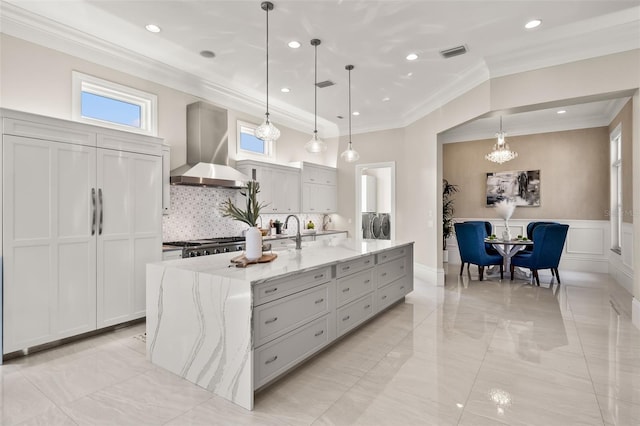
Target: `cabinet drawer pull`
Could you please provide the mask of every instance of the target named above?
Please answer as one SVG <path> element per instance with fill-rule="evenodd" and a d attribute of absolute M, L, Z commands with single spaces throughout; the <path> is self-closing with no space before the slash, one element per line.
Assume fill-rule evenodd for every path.
<path fill-rule="evenodd" d="M 365 306 L 364 307 L 365 310 L 370 308 L 371 306 L 372 305 L 368 304 Z"/>
<path fill-rule="evenodd" d="M 265 290 L 265 294 L 269 294 L 274 292 L 278 290 L 278 288 L 277 287 L 273 287 L 275 288 Z"/>
<path fill-rule="evenodd" d="M 350 266 L 346 266 L 341 269 L 344 271 L 351 269 L 350 268 Z"/>
<path fill-rule="evenodd" d="M 324 330 L 321 330 L 317 332 L 313 335 L 316 337 L 317 337 L 321 336 L 324 332 Z"/>
<path fill-rule="evenodd" d="M 324 300 L 324 298 L 321 298 L 317 300 L 316 299 L 315 304 L 317 304 L 322 303 Z"/>
<path fill-rule="evenodd" d="M 385 272 L 381 274 L 381 277 L 383 277 L 387 275 L 387 273 Z"/>
<path fill-rule="evenodd" d="M 342 317 L 342 321 L 346 321 L 350 319 L 350 316 L 349 315 L 343 318 Z"/>
<path fill-rule="evenodd" d="M 400 268 L 400 269 L 404 269 L 404 265 L 403 264 Z"/>
<path fill-rule="evenodd" d="M 277 321 L 278 317 L 274 317 L 270 319 L 265 321 L 265 324 L 275 323 L 273 322 Z"/>
<path fill-rule="evenodd" d="M 383 300 L 387 298 L 387 295 L 383 295 L 381 298 L 381 300 Z"/>
<path fill-rule="evenodd" d="M 324 277 L 324 274 L 321 274 L 314 276 L 314 279 L 319 279 Z"/>
<path fill-rule="evenodd" d="M 269 364 L 272 363 L 278 359 L 278 356 L 277 355 L 265 361 L 265 364 Z"/>
<path fill-rule="evenodd" d="M 363 263 L 365 264 L 369 264 L 370 262 L 370 260 L 367 260 Z"/>
<path fill-rule="evenodd" d="M 343 289 L 342 292 L 345 293 L 351 290 L 349 289 L 351 288 L 346 287 L 348 288 Z"/>
<path fill-rule="evenodd" d="M 370 281 L 370 279 L 366 279 L 364 282 L 364 284 L 368 284 Z"/>
<path fill-rule="evenodd" d="M 401 286 L 400 288 L 401 290 L 405 288 L 405 286 Z"/>

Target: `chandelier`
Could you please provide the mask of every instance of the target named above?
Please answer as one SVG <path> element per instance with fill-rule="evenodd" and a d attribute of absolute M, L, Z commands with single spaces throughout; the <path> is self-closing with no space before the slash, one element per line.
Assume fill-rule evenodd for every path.
<path fill-rule="evenodd" d="M 255 131 L 255 136 L 260 139 L 266 142 L 275 141 L 280 137 L 280 132 L 271 122 L 269 118 L 269 97 L 268 93 L 269 79 L 269 22 L 268 17 L 269 11 L 273 10 L 274 6 L 272 2 L 266 1 L 261 3 L 261 9 L 266 12 L 266 109 L 265 120 Z"/>
<path fill-rule="evenodd" d="M 508 144 L 505 140 L 506 133 L 502 129 L 502 117 L 500 117 L 500 131 L 495 135 L 498 139 L 491 152 L 485 155 L 485 159 L 499 164 L 512 160 L 518 156 L 517 152 L 511 150 Z"/>

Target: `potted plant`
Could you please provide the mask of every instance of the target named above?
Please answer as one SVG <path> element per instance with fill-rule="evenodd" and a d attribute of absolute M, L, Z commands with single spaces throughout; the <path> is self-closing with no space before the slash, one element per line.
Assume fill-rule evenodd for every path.
<path fill-rule="evenodd" d="M 447 179 L 443 179 L 443 220 L 443 261 L 448 262 L 448 252 L 446 249 L 446 242 L 449 237 L 453 235 L 454 228 L 453 223 L 453 218 L 454 210 L 453 206 L 454 202 L 452 195 L 458 191 L 458 185 L 450 184 Z"/>
<path fill-rule="evenodd" d="M 220 210 L 223 216 L 246 223 L 249 227 L 245 234 L 245 257 L 251 261 L 259 259 L 262 255 L 262 234 L 257 225 L 258 218 L 260 215 L 260 210 L 266 206 L 266 204 L 258 202 L 257 195 L 260 191 L 260 187 L 259 182 L 251 180 L 240 190 L 240 194 L 246 198 L 246 209 L 243 210 L 235 205 L 230 198 L 223 203 Z"/>

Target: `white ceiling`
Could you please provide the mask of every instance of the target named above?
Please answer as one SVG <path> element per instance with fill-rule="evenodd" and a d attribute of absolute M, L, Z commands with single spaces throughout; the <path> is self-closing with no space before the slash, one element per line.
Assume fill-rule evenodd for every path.
<path fill-rule="evenodd" d="M 321 137 L 348 132 L 347 75 L 344 66 L 352 63 L 352 109 L 362 114 L 352 118 L 353 133 L 405 126 L 488 78 L 632 49 L 640 48 L 640 0 L 544 1 L 451 1 L 275 0 L 275 10 L 269 13 L 270 35 L 270 103 L 273 121 L 309 132 L 313 129 L 313 49 L 308 42 L 314 37 L 323 40 L 318 49 L 318 81 L 331 80 L 337 85 L 317 91 Z M 265 14 L 258 1 L 224 1 L 2 0 L 1 31 L 130 72 L 140 69 L 139 76 L 184 90 L 200 91 L 199 95 L 227 106 L 259 115 L 264 113 L 265 89 Z M 465 55 L 443 60 L 438 51 L 465 44 L 469 52 Z M 600 104 L 589 108 L 578 108 L 572 113 L 592 115 L 608 108 Z M 541 18 L 544 24 L 534 30 L 524 30 L 524 23 L 533 18 Z M 162 32 L 154 35 L 143 28 L 148 22 L 160 25 Z M 213 50 L 215 58 L 207 60 L 198 54 L 202 50 Z M 297 51 L 286 46 L 290 40 L 298 40 L 302 45 Z M 404 58 L 410 51 L 419 54 L 419 60 L 411 62 Z M 505 120 L 505 128 L 515 130 L 517 120 Z M 497 118 L 485 125 L 495 134 Z M 282 87 L 291 88 L 290 94 L 279 92 Z"/>

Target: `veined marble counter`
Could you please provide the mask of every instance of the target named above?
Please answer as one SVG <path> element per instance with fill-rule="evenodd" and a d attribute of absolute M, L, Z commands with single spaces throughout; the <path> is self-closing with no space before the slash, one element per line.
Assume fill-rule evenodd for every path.
<path fill-rule="evenodd" d="M 414 243 L 383 240 L 330 239 L 304 243 L 301 251 L 293 249 L 274 251 L 279 257 L 270 263 L 250 265 L 246 268 L 238 268 L 229 261 L 239 253 L 164 261 L 147 265 L 147 356 L 152 362 L 249 410 L 253 409 L 253 331 L 252 327 L 253 305 L 253 286 L 263 283 L 365 256 Z"/>

